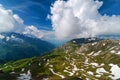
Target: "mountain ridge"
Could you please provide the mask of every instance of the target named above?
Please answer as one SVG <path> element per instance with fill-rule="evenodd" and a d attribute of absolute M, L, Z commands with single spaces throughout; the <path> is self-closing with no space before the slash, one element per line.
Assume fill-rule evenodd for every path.
<path fill-rule="evenodd" d="M 116 80 L 120 78 L 120 41 L 118 40 L 113 40 L 109 39 L 101 40 L 96 41 L 96 39 L 93 39 L 93 41 L 89 40 L 90 41 L 89 43 L 85 41 L 85 43 L 81 43 L 77 44 L 76 43 L 78 40 L 75 39 L 68 42 L 64 45 L 57 48 L 45 55 L 40 57 L 35 57 L 27 59 L 19 60 L 15 62 L 5 63 L 7 64 L 1 65 L 0 69 L 3 74 L 10 74 L 8 78 L 11 79 L 15 80 L 17 79 L 24 80 L 24 79 L 31 80 L 29 79 L 38 80 L 90 80 Z M 1 78 L 2 80 L 2 76 L 0 76 Z M 11 76 L 13 77 L 10 77 Z"/>
<path fill-rule="evenodd" d="M 10 61 L 11 60 L 15 60 L 24 58 L 28 58 L 30 57 L 43 55 L 45 53 L 55 48 L 56 47 L 52 44 L 46 41 L 36 38 L 29 37 L 25 35 L 17 33 L 12 32 L 10 33 L 1 33 L 0 36 L 0 54 L 1 52 L 0 57 L 1 60 L 6 60 Z"/>

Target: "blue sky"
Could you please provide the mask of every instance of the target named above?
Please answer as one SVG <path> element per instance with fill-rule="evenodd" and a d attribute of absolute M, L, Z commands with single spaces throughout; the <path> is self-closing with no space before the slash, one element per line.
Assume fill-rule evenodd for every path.
<path fill-rule="evenodd" d="M 52 2 L 53 4 L 55 0 L 0 0 L 0 4 L 2 4 L 5 8 L 13 10 L 14 13 L 19 15 L 24 21 L 25 24 L 28 25 L 34 25 L 41 29 L 50 30 L 52 29 L 51 22 L 51 21 L 46 18 L 49 13 L 50 15 L 50 7 Z M 111 15 L 115 14 L 113 15 L 120 15 L 120 0 L 100 0 L 104 2 L 103 6 L 102 6 L 99 11 L 102 15 L 104 14 Z"/>
<path fill-rule="evenodd" d="M 53 29 L 51 28 L 51 24 L 50 20 L 49 20 L 46 18 L 49 13 L 50 13 L 50 7 L 52 2 L 53 4 L 54 0 L 0 0 L 0 4 L 2 4 L 5 8 L 10 9 L 15 13 L 13 14 L 17 14 L 25 21 L 23 22 L 27 25 L 34 25 L 41 29 L 45 29 L 49 30 Z"/>
<path fill-rule="evenodd" d="M 99 0 L 104 2 L 103 5 L 100 10 L 99 10 L 101 14 L 115 15 L 120 15 L 120 7 L 119 9 L 120 5 L 120 0 Z"/>

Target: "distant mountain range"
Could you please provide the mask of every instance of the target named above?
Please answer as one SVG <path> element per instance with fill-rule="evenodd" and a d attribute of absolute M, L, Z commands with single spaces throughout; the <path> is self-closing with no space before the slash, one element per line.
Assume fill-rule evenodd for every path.
<path fill-rule="evenodd" d="M 120 35 L 98 35 L 100 36 L 96 36 L 102 39 L 115 39 L 120 40 Z"/>
<path fill-rule="evenodd" d="M 0 66 L 0 79 L 3 80 L 119 80 L 120 78 L 120 41 L 116 40 L 108 39 L 88 38 L 82 38 L 80 39 L 74 39 L 48 53 L 48 54 L 38 57 L 34 57 L 26 59 L 19 60 L 14 62 L 10 62 Z"/>
<path fill-rule="evenodd" d="M 56 47 L 52 44 L 46 41 L 41 40 L 37 38 L 28 37 L 28 36 L 22 34 L 16 33 L 10 32 L 12 33 L 1 33 L 0 36 L 0 63 L 6 62 L 7 61 L 16 60 L 24 58 L 29 58 L 34 56 L 38 56 L 42 55 L 47 52 L 50 51 Z"/>

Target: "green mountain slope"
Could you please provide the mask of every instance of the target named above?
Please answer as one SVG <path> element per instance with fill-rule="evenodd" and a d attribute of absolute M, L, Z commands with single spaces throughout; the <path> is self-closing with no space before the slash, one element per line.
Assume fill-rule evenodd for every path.
<path fill-rule="evenodd" d="M 39 57 L 35 57 L 27 59 L 19 60 L 15 62 L 10 62 L 3 65 L 1 65 L 0 70 L 1 68 L 0 76 L 1 80 L 17 80 L 15 79 L 22 80 L 31 80 L 29 79 L 38 80 L 116 80 L 120 78 L 120 41 L 114 40 L 108 40 L 110 39 L 104 40 L 90 40 L 92 39 L 87 40 L 87 43 L 84 39 L 83 42 L 85 43 L 80 42 L 80 39 L 75 39 L 62 46 L 43 56 Z"/>
<path fill-rule="evenodd" d="M 54 48 L 56 47 L 54 45 L 50 43 L 36 38 L 28 37 L 28 36 L 16 33 L 1 33 L 0 36 L 0 63 L 4 62 L 5 61 L 16 60 L 24 58 L 28 58 L 30 57 L 43 55 L 44 53 L 50 51 Z"/>

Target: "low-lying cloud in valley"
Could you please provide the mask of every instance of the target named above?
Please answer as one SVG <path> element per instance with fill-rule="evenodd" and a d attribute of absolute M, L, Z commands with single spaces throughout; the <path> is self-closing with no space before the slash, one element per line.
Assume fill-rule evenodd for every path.
<path fill-rule="evenodd" d="M 52 22 L 53 30 L 54 30 L 57 37 L 61 39 L 69 39 L 83 37 L 89 37 L 99 35 L 106 34 L 120 34 L 119 32 L 120 30 L 120 16 L 112 15 L 114 16 L 102 15 L 98 12 L 98 10 L 103 4 L 104 3 L 97 0 L 68 0 L 66 1 L 62 0 L 58 0 L 52 5 L 51 10 L 51 18 L 50 18 Z"/>

